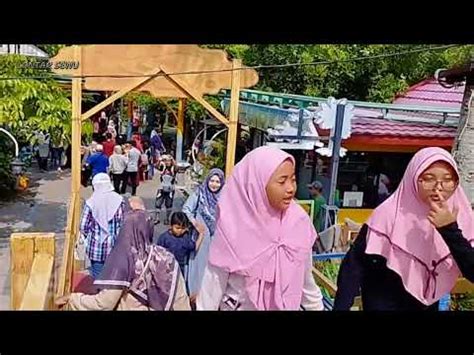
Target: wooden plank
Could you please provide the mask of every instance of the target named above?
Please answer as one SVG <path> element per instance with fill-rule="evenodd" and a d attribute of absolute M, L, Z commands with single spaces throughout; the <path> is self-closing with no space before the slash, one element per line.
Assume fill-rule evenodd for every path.
<path fill-rule="evenodd" d="M 11 248 L 10 247 L 11 255 L 11 296 L 10 294 L 11 309 L 16 310 L 20 308 L 21 302 L 27 285 L 34 256 L 34 241 L 32 235 L 17 233 L 13 233 L 10 238 Z"/>
<path fill-rule="evenodd" d="M 39 234 L 33 234 L 34 244 L 34 250 L 35 256 L 38 254 L 45 254 L 53 256 L 55 255 L 55 233 L 43 233 Z"/>
<path fill-rule="evenodd" d="M 231 98 L 229 116 L 229 120 L 227 136 L 226 165 L 225 169 L 226 177 L 229 177 L 235 164 L 236 145 L 238 138 L 238 116 L 239 104 L 240 82 L 240 69 L 243 62 L 239 59 L 233 59 L 233 66 L 231 86 Z"/>
<path fill-rule="evenodd" d="M 95 91 L 108 91 L 117 92 L 135 80 L 134 76 L 147 75 L 161 65 L 168 69 L 170 73 L 180 73 L 179 78 L 186 83 L 201 97 L 206 94 L 217 95 L 222 88 L 230 88 L 231 82 L 229 72 L 232 67 L 232 63 L 225 50 L 203 48 L 197 45 L 108 45 L 83 45 L 83 60 L 80 64 L 84 76 L 90 76 L 84 79 L 84 89 Z M 143 86 L 138 90 L 150 93 L 153 97 L 174 98 L 186 98 L 187 94 L 178 89 L 167 80 L 161 76 Z M 247 68 L 242 71 L 241 77 L 242 81 L 241 86 L 247 88 L 256 85 L 258 81 L 258 72 L 253 69 Z M 51 61 L 74 61 L 73 47 L 64 47 Z M 71 74 L 72 70 L 53 68 L 54 73 L 67 76 Z"/>
<path fill-rule="evenodd" d="M 137 90 L 149 82 L 155 79 L 157 75 L 161 72 L 161 69 L 151 74 L 146 74 L 150 76 L 144 78 L 140 78 L 135 80 L 130 84 L 129 84 L 122 89 L 89 110 L 81 116 L 83 121 L 89 118 L 93 115 L 97 113 L 105 108 L 128 93 L 134 90 Z"/>
<path fill-rule="evenodd" d="M 314 267 L 313 267 L 312 271 L 316 279 L 317 283 L 327 289 L 331 297 L 335 297 L 337 290 L 337 286 L 328 278 L 321 272 Z"/>
<path fill-rule="evenodd" d="M 165 78 L 170 82 L 178 89 L 185 93 L 191 98 L 199 102 L 208 112 L 222 123 L 227 126 L 229 122 L 225 116 L 220 113 L 211 105 L 205 100 L 192 88 L 182 81 L 176 77 L 172 77 L 167 74 L 167 70 L 161 66 L 162 71 L 165 73 Z"/>
<path fill-rule="evenodd" d="M 53 259 L 52 273 L 50 273 L 50 277 L 47 283 L 47 290 L 46 299 L 44 307 L 45 310 L 55 309 L 54 299 L 55 287 L 56 282 L 55 267 L 55 255 L 56 251 L 55 242 L 55 233 L 47 233 L 45 234 L 39 235 L 34 238 L 35 242 L 35 261 L 38 254 L 50 255 Z M 30 278 L 31 280 L 31 273 Z"/>
<path fill-rule="evenodd" d="M 33 263 L 31 268 L 30 275 L 24 294 L 24 296 L 21 303 L 20 310 L 43 310 L 48 307 L 50 303 L 49 290 L 50 282 L 53 272 L 54 260 L 54 256 L 46 253 L 40 253 L 35 255 Z"/>

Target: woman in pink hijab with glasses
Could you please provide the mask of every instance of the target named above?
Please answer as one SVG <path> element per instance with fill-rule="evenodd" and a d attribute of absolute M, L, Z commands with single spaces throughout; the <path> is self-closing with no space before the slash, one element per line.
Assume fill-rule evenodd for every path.
<path fill-rule="evenodd" d="M 218 203 L 216 232 L 210 248 L 208 265 L 205 270 L 201 288 L 197 298 L 197 310 L 323 310 L 321 292 L 312 275 L 312 248 L 317 236 L 310 218 L 294 200 L 296 190 L 294 157 L 280 150 L 268 147 L 260 147 L 247 154 L 241 162 L 236 165 L 231 176 L 223 189 Z"/>
<path fill-rule="evenodd" d="M 349 310 L 360 288 L 364 310 L 437 310 L 440 299 L 451 291 L 461 273 L 470 280 L 474 280 L 474 253 L 471 246 L 474 242 L 474 221 L 471 206 L 463 190 L 459 185 L 459 175 L 455 161 L 448 152 L 440 148 L 426 148 L 417 152 L 412 159 L 397 190 L 382 204 L 376 209 L 361 230 L 354 244 L 342 263 L 338 279 L 338 288 L 334 306 L 334 310 Z"/>

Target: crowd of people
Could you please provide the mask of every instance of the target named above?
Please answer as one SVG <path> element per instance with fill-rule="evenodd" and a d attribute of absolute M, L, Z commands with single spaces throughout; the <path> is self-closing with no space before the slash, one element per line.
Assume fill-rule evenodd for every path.
<path fill-rule="evenodd" d="M 212 169 L 199 187 L 189 196 L 181 211 L 172 213 L 174 189 L 175 165 L 168 157 L 157 165 L 161 183 L 157 193 L 156 206 L 160 210 L 165 205 L 165 232 L 154 239 L 154 225 L 161 222 L 160 214 L 155 218 L 146 212 L 142 199 L 133 195 L 127 201 L 122 195 L 123 172 L 129 178 L 136 177 L 140 167 L 140 145 L 134 139 L 122 147 L 117 144 L 107 161 L 110 171 L 101 171 L 106 164 L 104 148 L 96 145 L 96 152 L 87 159 L 92 165 L 93 196 L 85 203 L 81 224 L 81 235 L 91 266 L 92 285 L 87 291 L 79 290 L 58 300 L 56 304 L 76 310 L 316 310 L 323 310 L 323 295 L 312 274 L 312 253 L 321 221 L 319 216 L 314 222 L 296 202 L 295 160 L 292 156 L 276 148 L 260 147 L 248 153 L 234 168 L 227 181 L 221 169 Z M 463 276 L 474 281 L 474 223 L 471 206 L 459 182 L 457 166 L 450 154 L 441 148 L 424 148 L 414 155 L 398 188 L 375 209 L 342 262 L 338 278 L 334 310 L 350 310 L 356 296 L 361 295 L 364 310 L 436 310 L 440 299 L 452 289 L 458 277 Z M 323 204 L 321 183 L 308 186 L 315 199 Z"/>
<path fill-rule="evenodd" d="M 81 146 L 81 156 L 82 168 L 81 181 L 83 186 L 87 187 L 92 179 L 99 173 L 108 173 L 112 178 L 115 192 L 121 194 L 125 194 L 128 187 L 131 187 L 131 195 L 135 196 L 140 182 L 152 179 L 154 175 L 155 167 L 161 166 L 170 156 L 164 154 L 166 150 L 157 129 L 153 129 L 149 138 L 145 138 L 138 132 L 133 132 L 131 140 L 127 141 L 123 136 L 117 136 L 113 120 L 110 121 L 106 131 L 103 135 L 103 139 L 93 141 L 87 146 Z"/>

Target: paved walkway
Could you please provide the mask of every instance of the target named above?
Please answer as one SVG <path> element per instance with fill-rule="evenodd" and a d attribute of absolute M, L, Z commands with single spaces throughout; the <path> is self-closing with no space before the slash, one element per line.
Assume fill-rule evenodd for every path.
<path fill-rule="evenodd" d="M 33 168 L 31 180 L 31 187 L 28 193 L 18 197 L 15 201 L 0 203 L 0 310 L 10 310 L 10 256 L 9 235 L 14 232 L 56 232 L 56 267 L 60 267 L 64 240 L 64 232 L 66 224 L 68 202 L 70 195 L 70 188 L 71 180 L 69 171 L 63 172 L 50 171 L 45 173 L 41 173 Z M 137 191 L 137 195 L 143 198 L 147 209 L 152 210 L 158 185 L 158 179 L 156 175 L 154 180 L 141 183 Z M 184 202 L 183 196 L 178 190 L 174 203 L 174 210 L 180 210 Z M 81 188 L 81 198 L 86 199 L 91 195 L 93 189 L 89 188 Z M 156 226 L 155 235 L 159 235 L 167 227 L 160 224 Z"/>

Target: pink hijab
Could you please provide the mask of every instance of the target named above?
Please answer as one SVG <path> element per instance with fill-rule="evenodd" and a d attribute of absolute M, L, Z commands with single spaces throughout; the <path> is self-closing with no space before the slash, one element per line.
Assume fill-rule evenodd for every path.
<path fill-rule="evenodd" d="M 305 272 L 314 242 L 317 236 L 309 217 L 300 206 L 293 201 L 284 213 L 277 211 L 270 206 L 266 192 L 266 186 L 275 170 L 287 159 L 295 163 L 292 156 L 278 149 L 267 147 L 260 147 L 247 154 L 241 162 L 236 165 L 231 176 L 222 191 L 217 208 L 217 220 L 216 233 L 210 248 L 209 263 L 230 273 L 235 273 L 246 276 L 246 290 L 251 301 L 258 310 L 298 310 L 301 303 Z"/>
<path fill-rule="evenodd" d="M 459 270 L 447 246 L 441 236 L 426 218 L 431 208 L 418 197 L 418 186 L 417 182 L 420 176 L 429 166 L 438 161 L 444 161 L 451 165 L 459 176 L 456 164 L 451 155 L 443 149 L 434 147 L 420 150 L 414 155 L 407 168 L 403 178 L 397 190 L 381 205 L 375 210 L 367 222 L 368 228 L 366 253 L 382 255 L 387 261 L 387 266 L 400 276 L 404 286 L 407 291 L 425 305 L 431 305 L 450 292 L 460 274 Z M 471 242 L 474 238 L 474 226 L 471 206 L 461 186 L 459 186 L 447 203 L 451 209 L 456 205 L 460 210 L 456 221 L 465 238 Z"/>

